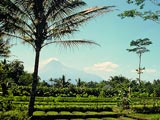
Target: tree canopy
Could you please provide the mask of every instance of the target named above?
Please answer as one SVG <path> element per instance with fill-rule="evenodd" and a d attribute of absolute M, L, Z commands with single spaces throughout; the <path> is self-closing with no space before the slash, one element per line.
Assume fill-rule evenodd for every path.
<path fill-rule="evenodd" d="M 137 16 L 138 17 L 140 17 L 144 19 L 145 20 L 152 20 L 156 22 L 160 22 L 160 1 L 158 0 L 127 0 L 127 3 L 130 4 L 138 6 L 138 9 L 136 6 L 135 9 L 126 10 L 122 13 L 118 15 L 122 18 L 129 17 L 133 17 L 133 18 Z M 147 4 L 149 6 L 153 5 L 151 6 L 154 6 L 154 9 L 156 6 L 156 9 L 152 10 L 146 9 Z"/>

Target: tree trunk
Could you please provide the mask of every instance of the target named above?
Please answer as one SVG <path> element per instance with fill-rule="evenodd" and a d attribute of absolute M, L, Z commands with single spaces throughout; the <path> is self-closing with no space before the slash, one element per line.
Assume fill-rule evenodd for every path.
<path fill-rule="evenodd" d="M 138 79 L 140 87 L 141 85 L 141 54 L 140 52 L 139 59 L 139 69 L 138 67 L 139 74 Z"/>
<path fill-rule="evenodd" d="M 4 96 L 8 95 L 8 90 L 7 92 L 8 89 L 5 83 L 1 83 L 2 92 L 2 96 Z"/>
<path fill-rule="evenodd" d="M 28 115 L 31 116 L 33 115 L 34 109 L 34 105 L 36 93 L 36 89 L 38 81 L 38 71 L 39 63 L 40 53 L 40 49 L 39 49 L 37 50 L 36 51 L 35 61 L 34 70 L 33 76 L 32 87 L 30 97 L 30 99 L 28 109 Z"/>

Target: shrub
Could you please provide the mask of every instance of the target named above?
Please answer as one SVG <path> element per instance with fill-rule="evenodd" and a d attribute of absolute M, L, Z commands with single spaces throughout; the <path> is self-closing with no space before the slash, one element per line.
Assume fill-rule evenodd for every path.
<path fill-rule="evenodd" d="M 9 111 L 0 113 L 0 119 L 3 120 L 29 120 L 29 119 L 26 112 L 24 111 L 17 111 L 13 110 L 15 111 Z"/>
<path fill-rule="evenodd" d="M 71 115 L 71 113 L 67 111 L 61 111 L 60 114 L 63 115 Z"/>
<path fill-rule="evenodd" d="M 0 111 L 7 111 L 12 109 L 13 108 L 12 101 L 5 99 L 1 99 L 0 102 Z"/>
<path fill-rule="evenodd" d="M 134 107 L 133 110 L 138 113 L 143 113 L 147 114 L 152 113 L 160 113 L 160 107 Z"/>
<path fill-rule="evenodd" d="M 43 111 L 35 111 L 33 114 L 33 116 L 41 116 L 45 115 L 45 112 Z"/>
<path fill-rule="evenodd" d="M 49 111 L 45 114 L 48 115 L 57 115 L 59 113 L 55 111 Z"/>
<path fill-rule="evenodd" d="M 79 111 L 75 111 L 73 112 L 72 113 L 72 114 L 77 115 L 84 115 L 86 113 Z"/>

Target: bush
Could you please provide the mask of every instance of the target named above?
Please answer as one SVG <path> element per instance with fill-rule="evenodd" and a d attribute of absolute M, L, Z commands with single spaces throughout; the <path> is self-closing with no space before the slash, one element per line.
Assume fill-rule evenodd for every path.
<path fill-rule="evenodd" d="M 60 114 L 63 115 L 71 115 L 71 113 L 67 111 L 61 111 Z"/>
<path fill-rule="evenodd" d="M 1 99 L 0 102 L 0 111 L 7 111 L 12 109 L 13 108 L 12 101 L 5 99 Z"/>
<path fill-rule="evenodd" d="M 79 111 L 73 111 L 72 114 L 77 115 L 84 115 L 86 113 Z"/>
<path fill-rule="evenodd" d="M 26 112 L 18 111 L 6 111 L 8 112 L 4 112 L 0 113 L 0 119 L 3 120 L 29 120 L 29 119 Z"/>
<path fill-rule="evenodd" d="M 47 115 L 58 115 L 58 112 L 54 111 L 50 111 L 45 114 Z"/>
<path fill-rule="evenodd" d="M 35 111 L 33 114 L 33 116 L 41 116 L 45 115 L 45 112 L 43 111 Z"/>
<path fill-rule="evenodd" d="M 160 113 L 160 107 L 134 107 L 133 110 L 138 113 L 150 114 L 151 113 Z"/>

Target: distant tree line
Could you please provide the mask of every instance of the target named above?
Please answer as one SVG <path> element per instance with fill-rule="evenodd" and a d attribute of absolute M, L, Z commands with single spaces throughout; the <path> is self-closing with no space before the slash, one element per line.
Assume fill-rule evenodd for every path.
<path fill-rule="evenodd" d="M 107 80 L 103 80 L 99 82 L 92 81 L 86 82 L 86 81 L 79 78 L 75 79 L 75 84 L 71 83 L 71 79 L 67 79 L 63 74 L 60 78 L 56 78 L 56 79 L 51 78 L 48 80 L 49 82 L 43 81 L 45 80 L 41 81 L 39 76 L 38 87 L 35 93 L 39 96 L 76 96 L 78 95 L 83 96 L 87 96 L 91 95 L 95 96 L 108 97 L 118 96 L 119 94 L 123 94 L 124 96 L 128 96 L 137 97 L 141 95 L 139 94 L 145 94 L 146 97 L 160 97 L 160 92 L 159 94 L 160 88 L 160 81 L 159 79 L 155 80 L 153 80 L 153 82 L 148 81 L 148 82 L 141 81 L 141 85 L 139 84 L 137 80 L 131 80 L 125 77 L 120 75 L 118 76 L 112 76 Z M 24 70 L 23 62 L 18 60 L 9 61 L 5 60 L 1 60 L 3 61 L 0 61 L 0 72 L 1 78 L 0 80 L 2 95 L 5 96 L 9 94 L 8 91 L 14 95 L 25 95 L 29 96 L 31 91 L 30 91 L 33 74 L 25 71 Z"/>

